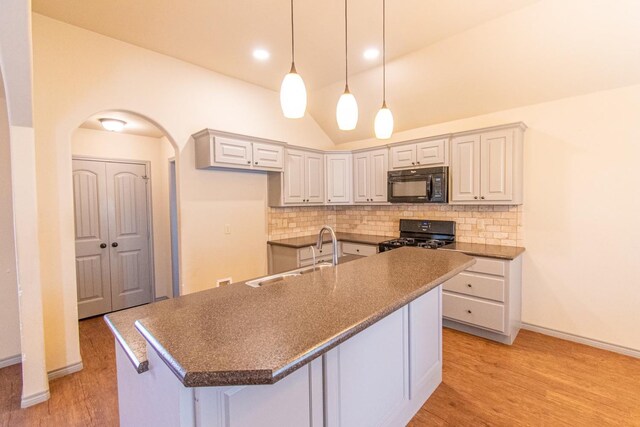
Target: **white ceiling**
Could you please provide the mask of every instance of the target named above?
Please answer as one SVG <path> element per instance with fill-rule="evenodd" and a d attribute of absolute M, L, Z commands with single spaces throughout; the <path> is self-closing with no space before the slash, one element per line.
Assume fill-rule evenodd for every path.
<path fill-rule="evenodd" d="M 387 4 L 388 102 L 395 116 L 398 131 L 538 102 L 640 82 L 640 30 L 640 1 L 630 0 L 389 0 Z M 289 0 L 192 0 L 188 2 L 143 0 L 130 1 L 124 0 L 33 0 L 34 11 L 114 38 L 187 61 L 276 91 L 290 65 Z M 343 0 L 296 0 L 296 65 L 309 90 L 309 111 L 332 140 L 337 143 L 372 137 L 373 118 L 381 102 L 381 82 L 380 59 L 371 62 L 363 59 L 362 52 L 368 47 L 381 45 L 381 0 L 349 0 L 350 87 L 358 100 L 361 118 L 356 131 L 340 132 L 335 122 L 335 105 L 344 85 Z M 271 51 L 271 58 L 263 63 L 252 58 L 251 53 L 257 46 Z"/>
<path fill-rule="evenodd" d="M 105 131 L 99 121 L 100 118 L 109 118 L 122 120 L 126 122 L 125 128 L 120 133 L 159 138 L 163 137 L 164 133 L 160 129 L 150 122 L 138 115 L 119 111 L 105 111 L 92 116 L 83 123 L 80 127 L 86 129 Z"/>

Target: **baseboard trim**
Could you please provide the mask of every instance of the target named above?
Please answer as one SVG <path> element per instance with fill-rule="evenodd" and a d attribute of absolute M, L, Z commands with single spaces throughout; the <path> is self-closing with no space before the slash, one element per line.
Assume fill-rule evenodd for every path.
<path fill-rule="evenodd" d="M 50 394 L 49 390 L 40 392 L 30 395 L 31 396 L 22 397 L 21 402 L 21 408 L 26 408 L 46 401 L 50 398 Z"/>
<path fill-rule="evenodd" d="M 80 362 L 61 368 L 48 372 L 48 379 L 49 381 L 71 374 L 79 371 L 83 369 L 83 364 L 81 360 Z"/>
<path fill-rule="evenodd" d="M 522 323 L 522 329 L 528 330 L 542 334 L 574 342 L 605 350 L 625 355 L 636 358 L 640 358 L 640 351 L 626 347 L 601 341 L 580 336 L 569 333 L 563 332 L 548 328 L 526 323 Z"/>
<path fill-rule="evenodd" d="M 11 356 L 0 360 L 0 369 L 21 363 L 22 359 L 21 354 L 16 354 L 18 355 Z"/>

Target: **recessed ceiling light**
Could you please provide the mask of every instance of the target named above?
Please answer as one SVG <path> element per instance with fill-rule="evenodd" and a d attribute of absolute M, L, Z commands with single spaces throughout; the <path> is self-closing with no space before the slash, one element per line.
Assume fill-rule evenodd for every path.
<path fill-rule="evenodd" d="M 368 60 L 372 60 L 377 59 L 380 53 L 378 49 L 376 48 L 369 48 L 365 50 L 363 54 L 364 58 Z"/>
<path fill-rule="evenodd" d="M 121 120 L 116 119 L 104 118 L 99 119 L 99 120 L 103 128 L 108 131 L 119 132 L 123 130 L 126 124 L 126 122 Z"/>
<path fill-rule="evenodd" d="M 253 51 L 253 57 L 258 60 L 264 61 L 270 58 L 270 54 L 267 50 L 259 48 Z"/>

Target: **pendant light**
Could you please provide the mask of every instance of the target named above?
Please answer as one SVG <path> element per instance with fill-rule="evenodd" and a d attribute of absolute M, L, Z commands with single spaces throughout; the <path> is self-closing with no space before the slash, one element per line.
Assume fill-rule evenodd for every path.
<path fill-rule="evenodd" d="M 381 139 L 389 139 L 393 132 L 394 125 L 393 114 L 386 104 L 386 0 L 383 0 L 383 103 L 375 118 L 374 127 L 376 138 Z"/>
<path fill-rule="evenodd" d="M 283 79 L 280 92 L 280 100 L 283 113 L 286 118 L 302 118 L 305 113 L 307 101 L 307 95 L 305 86 L 301 77 L 296 71 L 295 65 L 294 34 L 294 21 L 293 0 L 291 0 L 291 39 L 292 61 L 291 68 L 288 74 Z"/>
<path fill-rule="evenodd" d="M 338 102 L 336 112 L 336 117 L 339 129 L 342 130 L 352 130 L 356 127 L 358 119 L 358 106 L 354 95 L 350 93 L 348 85 L 348 17 L 347 0 L 344 1 L 345 10 L 345 89 Z"/>

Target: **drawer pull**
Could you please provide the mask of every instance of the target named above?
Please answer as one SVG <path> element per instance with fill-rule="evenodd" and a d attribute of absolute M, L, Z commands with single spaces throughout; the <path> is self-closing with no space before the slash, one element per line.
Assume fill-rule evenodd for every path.
<path fill-rule="evenodd" d="M 360 252 L 360 249 L 356 249 L 356 252 Z"/>
<path fill-rule="evenodd" d="M 468 282 L 467 287 L 471 288 L 472 286 L 473 285 L 469 283 Z"/>
<path fill-rule="evenodd" d="M 467 313 L 470 314 L 473 312 L 471 310 L 467 310 Z"/>

